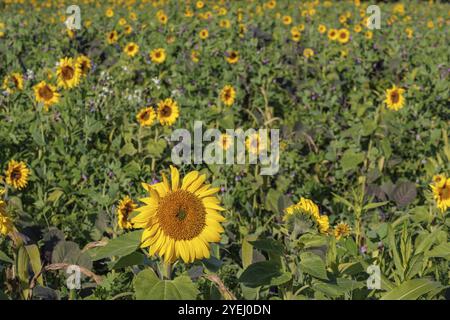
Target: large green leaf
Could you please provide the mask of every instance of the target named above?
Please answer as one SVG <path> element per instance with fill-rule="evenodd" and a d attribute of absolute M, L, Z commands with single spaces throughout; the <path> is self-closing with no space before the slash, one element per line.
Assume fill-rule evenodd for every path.
<path fill-rule="evenodd" d="M 195 300 L 199 292 L 196 286 L 188 276 L 180 276 L 172 280 L 160 280 L 156 275 L 152 269 L 147 269 L 140 272 L 136 277 L 134 284 L 136 299 L 141 300 Z"/>
<path fill-rule="evenodd" d="M 284 272 L 278 262 L 270 260 L 271 261 L 263 261 L 252 264 L 240 275 L 239 281 L 248 287 L 253 288 L 265 285 L 275 286 L 283 284 L 289 281 L 293 276 L 288 272 Z"/>
<path fill-rule="evenodd" d="M 278 254 L 282 254 L 283 252 L 283 245 L 279 242 L 275 240 L 271 239 L 264 239 L 260 240 L 250 241 L 251 244 L 257 249 Z"/>
<path fill-rule="evenodd" d="M 300 268 L 302 272 L 307 273 L 315 277 L 321 279 L 326 280 L 328 279 L 326 271 L 326 267 L 324 262 L 321 257 L 313 253 L 309 252 L 303 252 L 300 256 Z"/>
<path fill-rule="evenodd" d="M 101 259 L 108 258 L 113 256 L 120 257 L 128 255 L 134 252 L 139 246 L 141 242 L 142 230 L 132 231 L 133 232 L 126 233 L 116 238 L 110 240 L 106 245 L 107 246 L 95 248 L 89 251 L 89 253 L 93 261 L 96 261 Z"/>
<path fill-rule="evenodd" d="M 433 249 L 425 253 L 425 256 L 432 258 L 437 258 L 437 257 L 441 258 L 445 258 L 446 260 L 450 260 L 450 244 L 448 241 L 447 243 L 443 243 L 434 247 Z"/>
<path fill-rule="evenodd" d="M 381 298 L 381 300 L 415 300 L 422 296 L 432 292 L 435 294 L 439 292 L 440 290 L 445 288 L 438 282 L 433 281 L 429 279 L 414 279 L 405 282 L 384 294 Z"/>

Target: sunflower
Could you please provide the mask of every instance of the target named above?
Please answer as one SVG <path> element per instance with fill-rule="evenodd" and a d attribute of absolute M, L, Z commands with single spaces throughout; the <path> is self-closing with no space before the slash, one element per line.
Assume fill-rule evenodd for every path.
<path fill-rule="evenodd" d="M 222 28 L 229 29 L 231 27 L 231 23 L 230 20 L 226 19 L 222 19 L 221 21 L 220 19 L 219 26 Z"/>
<path fill-rule="evenodd" d="M 59 94 L 56 90 L 56 87 L 46 83 L 45 81 L 41 81 L 41 82 L 34 86 L 35 98 L 37 102 L 42 102 L 46 111 L 48 110 L 48 107 L 59 102 Z"/>
<path fill-rule="evenodd" d="M 84 55 L 80 55 L 76 60 L 76 62 L 79 66 L 80 67 L 82 76 L 86 76 L 92 68 L 92 64 L 90 59 L 86 56 Z"/>
<path fill-rule="evenodd" d="M 294 42 L 299 42 L 301 37 L 301 34 L 299 30 L 295 27 L 291 29 L 290 34 L 291 32 L 291 37 Z"/>
<path fill-rule="evenodd" d="M 30 171 L 24 162 L 19 162 L 12 160 L 8 162 L 8 167 L 5 173 L 6 179 L 5 179 L 7 184 L 17 189 L 21 190 L 26 186 L 28 182 L 28 178 Z"/>
<path fill-rule="evenodd" d="M 191 53 L 191 59 L 194 63 L 198 63 L 200 59 L 199 60 L 200 54 L 198 51 L 194 50 L 192 50 Z"/>
<path fill-rule="evenodd" d="M 204 2 L 202 1 L 197 1 L 196 4 L 197 9 L 202 9 L 204 6 Z"/>
<path fill-rule="evenodd" d="M 177 103 L 170 98 L 167 98 L 167 99 L 159 101 L 158 105 L 157 114 L 160 124 L 164 126 L 167 125 L 169 126 L 174 124 L 177 119 L 179 115 L 179 109 Z"/>
<path fill-rule="evenodd" d="M 221 134 L 218 143 L 219 143 L 219 147 L 224 150 L 228 150 L 232 145 L 233 143 L 233 139 L 230 135 L 226 134 Z"/>
<path fill-rule="evenodd" d="M 156 117 L 156 114 L 153 107 L 147 107 L 140 110 L 136 117 L 141 126 L 151 126 L 153 123 Z"/>
<path fill-rule="evenodd" d="M 290 25 L 292 22 L 292 17 L 288 15 L 286 15 L 282 17 L 282 23 L 285 25 Z"/>
<path fill-rule="evenodd" d="M 160 64 L 164 62 L 166 58 L 166 53 L 165 49 L 161 48 L 159 48 L 152 50 L 150 53 L 150 57 L 153 63 Z"/>
<path fill-rule="evenodd" d="M 338 35 L 337 39 L 341 44 L 345 44 L 349 42 L 350 38 L 350 33 L 347 29 L 343 28 L 338 31 Z"/>
<path fill-rule="evenodd" d="M 163 181 L 152 185 L 143 183 L 143 187 L 148 191 L 149 197 L 140 199 L 145 205 L 137 209 L 139 214 L 131 220 L 135 228 L 143 228 L 141 247 L 150 247 L 149 254 L 164 257 L 164 262 L 171 263 L 180 258 L 186 263 L 192 263 L 195 259 L 199 260 L 210 257 L 209 242 L 219 242 L 224 231 L 220 223 L 226 219 L 218 212 L 225 210 L 220 206 L 220 202 L 215 194 L 221 189 L 212 187 L 208 184 L 204 184 L 207 175 L 200 175 L 198 171 L 192 171 L 185 176 L 181 183 L 179 172 L 175 167 L 171 166 L 171 181 L 170 183 L 163 173 Z"/>
<path fill-rule="evenodd" d="M 58 86 L 62 87 L 66 89 L 76 87 L 79 83 L 82 72 L 80 66 L 76 61 L 74 62 L 72 58 L 66 58 L 60 59 L 59 64 L 57 68 L 56 74 L 58 78 Z"/>
<path fill-rule="evenodd" d="M 130 34 L 132 33 L 133 29 L 131 25 L 126 25 L 124 29 L 125 34 L 129 35 Z"/>
<path fill-rule="evenodd" d="M 118 32 L 114 30 L 110 32 L 107 35 L 107 40 L 108 44 L 113 44 L 117 42 L 118 38 Z"/>
<path fill-rule="evenodd" d="M 6 76 L 3 81 L 3 85 L 2 88 L 10 94 L 16 92 L 14 91 L 19 91 L 23 90 L 23 78 L 21 74 L 19 73 L 10 73 L 12 74 Z"/>
<path fill-rule="evenodd" d="M 168 20 L 168 19 L 167 15 L 163 12 L 158 12 L 157 17 L 160 23 L 163 24 L 167 24 Z"/>
<path fill-rule="evenodd" d="M 315 220 L 319 218 L 320 217 L 319 208 L 312 200 L 302 197 L 301 198 L 297 204 L 292 205 L 285 209 L 285 214 L 283 218 L 283 220 L 287 221 L 289 217 L 299 211 L 302 213 L 312 217 Z"/>
<path fill-rule="evenodd" d="M 450 206 L 450 179 L 443 175 L 437 175 L 433 177 L 433 182 L 430 186 L 432 190 L 434 198 L 436 202 L 438 208 L 443 212 L 447 210 Z"/>
<path fill-rule="evenodd" d="M 236 94 L 236 92 L 234 88 L 230 85 L 226 85 L 221 91 L 220 94 L 220 98 L 223 103 L 227 106 L 231 106 L 234 102 Z"/>
<path fill-rule="evenodd" d="M 328 32 L 328 36 L 329 40 L 335 41 L 337 39 L 338 35 L 338 31 L 335 29 L 330 29 Z"/>
<path fill-rule="evenodd" d="M 108 8 L 105 12 L 106 17 L 110 18 L 114 16 L 114 12 L 112 8 Z"/>
<path fill-rule="evenodd" d="M 124 26 L 127 22 L 125 18 L 120 18 L 118 22 L 118 23 L 120 26 Z"/>
<path fill-rule="evenodd" d="M 405 99 L 403 95 L 405 91 L 405 90 L 394 85 L 391 89 L 387 89 L 386 92 L 386 98 L 384 102 L 386 103 L 388 108 L 392 110 L 397 111 L 404 107 Z"/>
<path fill-rule="evenodd" d="M 250 154 L 259 154 L 266 150 L 267 148 L 268 143 L 268 139 L 264 139 L 267 141 L 264 141 L 259 133 L 252 133 L 246 140 L 246 146 Z"/>
<path fill-rule="evenodd" d="M 366 31 L 365 33 L 365 37 L 367 40 L 371 40 L 373 37 L 373 32 L 369 30 L 370 31 Z"/>
<path fill-rule="evenodd" d="M 321 24 L 320 24 L 318 28 L 319 33 L 321 34 L 325 33 L 327 29 L 325 25 Z"/>
<path fill-rule="evenodd" d="M 209 33 L 207 29 L 202 29 L 199 33 L 199 37 L 203 40 L 207 39 L 209 37 Z"/>
<path fill-rule="evenodd" d="M 233 64 L 237 63 L 239 60 L 239 52 L 234 50 L 230 51 L 229 50 L 226 54 L 226 59 L 228 63 Z"/>
<path fill-rule="evenodd" d="M 117 213 L 118 217 L 118 226 L 122 229 L 129 229 L 133 227 L 133 225 L 130 221 L 130 216 L 133 211 L 137 208 L 137 206 L 129 196 L 125 196 L 122 200 L 119 201 Z"/>
<path fill-rule="evenodd" d="M 7 215 L 6 210 L 6 206 L 5 202 L 1 199 L 0 200 L 0 235 L 6 236 L 7 235 L 14 229 L 13 223 L 10 217 Z M 0 190 L 0 198 L 3 194 L 5 190 Z"/>
<path fill-rule="evenodd" d="M 138 44 L 134 43 L 135 42 L 130 42 L 124 47 L 124 51 L 128 56 L 133 57 L 138 53 L 139 49 L 139 48 Z"/>
<path fill-rule="evenodd" d="M 303 52 L 303 56 L 307 59 L 308 59 L 314 56 L 314 51 L 310 48 L 305 48 Z"/>
<path fill-rule="evenodd" d="M 405 29 L 405 33 L 406 33 L 408 39 L 412 39 L 413 37 L 413 29 L 408 27 L 408 28 Z"/>
<path fill-rule="evenodd" d="M 320 233 L 328 233 L 329 229 L 330 229 L 329 220 L 328 216 L 326 215 L 320 215 L 320 216 L 316 221 L 318 225 Z"/>
<path fill-rule="evenodd" d="M 359 33 L 363 30 L 362 29 L 361 25 L 357 24 L 358 25 L 355 25 L 353 30 L 355 31 L 353 32 Z"/>
<path fill-rule="evenodd" d="M 338 240 L 342 238 L 342 237 L 346 238 L 345 237 L 349 236 L 350 232 L 350 227 L 347 223 L 341 222 L 340 223 L 336 225 L 333 232 L 336 239 Z"/>

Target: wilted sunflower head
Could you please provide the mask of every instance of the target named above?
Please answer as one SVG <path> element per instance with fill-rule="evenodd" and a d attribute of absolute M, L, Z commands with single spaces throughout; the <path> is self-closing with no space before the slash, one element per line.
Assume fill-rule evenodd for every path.
<path fill-rule="evenodd" d="M 388 108 L 392 110 L 397 111 L 404 107 L 405 99 L 403 95 L 405 91 L 405 90 L 394 85 L 391 89 L 387 89 L 386 91 L 386 95 L 385 104 L 386 102 Z"/>
<path fill-rule="evenodd" d="M 48 110 L 48 107 L 59 102 L 59 94 L 56 90 L 56 87 L 46 83 L 45 81 L 42 81 L 33 87 L 36 101 L 44 104 L 45 111 L 46 110 Z"/>
<path fill-rule="evenodd" d="M 177 119 L 179 115 L 179 109 L 177 103 L 170 98 L 167 98 L 167 99 L 159 101 L 158 105 L 157 112 L 158 119 L 161 125 L 165 126 L 167 125 L 169 126 L 174 124 Z"/>
<path fill-rule="evenodd" d="M 141 126 L 151 126 L 153 123 L 156 117 L 156 114 L 153 107 L 147 107 L 140 110 L 136 117 Z"/>
<path fill-rule="evenodd" d="M 239 52 L 234 50 L 233 50 L 226 52 L 226 59 L 228 63 L 233 64 L 237 63 L 239 59 Z"/>
<path fill-rule="evenodd" d="M 124 47 L 124 51 L 128 56 L 133 57 L 139 52 L 139 46 L 138 44 L 134 42 L 130 42 Z"/>
<path fill-rule="evenodd" d="M 180 182 L 180 175 L 178 170 L 171 166 L 171 182 L 163 175 L 162 182 L 151 185 L 143 183 L 143 187 L 148 191 L 149 197 L 140 199 L 145 205 L 137 209 L 138 213 L 131 221 L 135 228 L 145 228 L 142 237 L 141 247 L 150 247 L 149 254 L 162 256 L 166 262 L 173 262 L 180 258 L 186 263 L 210 257 L 209 243 L 220 241 L 220 235 L 224 230 L 220 223 L 226 219 L 218 212 L 225 210 L 220 206 L 220 202 L 216 195 L 220 188 L 211 188 L 210 184 L 205 184 L 206 174 L 200 175 L 198 171 L 189 172 Z"/>
<path fill-rule="evenodd" d="M 150 57 L 152 62 L 158 64 L 160 64 L 164 62 L 166 58 L 166 53 L 165 49 L 161 48 L 159 48 L 152 50 L 150 53 Z"/>
<path fill-rule="evenodd" d="M 25 188 L 28 183 L 28 179 L 30 171 L 24 162 L 18 162 L 14 160 L 10 160 L 7 169 L 5 173 L 6 180 L 5 178 L 6 183 L 16 189 L 21 189 Z"/>
<path fill-rule="evenodd" d="M 64 57 L 60 60 L 57 69 L 56 73 L 58 78 L 58 86 L 65 88 L 71 88 L 76 87 L 79 83 L 82 73 L 81 69 L 79 64 L 71 58 Z"/>
<path fill-rule="evenodd" d="M 122 229 L 129 229 L 133 227 L 133 225 L 130 221 L 130 216 L 133 211 L 137 208 L 137 206 L 129 196 L 125 196 L 122 200 L 119 201 L 117 212 L 118 216 L 118 226 Z"/>
<path fill-rule="evenodd" d="M 349 236 L 350 232 L 350 227 L 347 223 L 341 222 L 335 226 L 334 231 L 335 232 L 333 232 L 336 239 L 338 240 L 342 238 Z"/>
<path fill-rule="evenodd" d="M 226 85 L 221 91 L 220 94 L 220 98 L 223 103 L 227 106 L 231 106 L 234 102 L 236 94 L 236 92 L 234 88 L 230 85 Z"/>

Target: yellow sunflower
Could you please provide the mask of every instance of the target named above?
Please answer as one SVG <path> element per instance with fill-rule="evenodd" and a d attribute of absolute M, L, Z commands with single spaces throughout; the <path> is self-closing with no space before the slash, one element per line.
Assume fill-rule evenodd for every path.
<path fill-rule="evenodd" d="M 336 40 L 337 40 L 338 35 L 338 31 L 335 29 L 330 29 L 328 32 L 328 36 L 329 40 L 335 41 Z"/>
<path fill-rule="evenodd" d="M 329 220 L 329 219 L 327 215 L 320 215 L 320 217 L 316 219 L 316 221 L 319 227 L 319 231 L 322 233 L 328 233 L 329 229 L 330 229 Z"/>
<path fill-rule="evenodd" d="M 209 37 L 209 33 L 207 29 L 202 29 L 199 33 L 199 37 L 203 40 L 207 39 Z"/>
<path fill-rule="evenodd" d="M 297 29 L 299 28 L 294 27 L 293 29 L 292 27 L 290 34 L 291 32 L 291 37 L 294 42 L 299 42 L 301 38 L 301 34 L 299 30 Z"/>
<path fill-rule="evenodd" d="M 153 107 L 147 107 L 140 110 L 136 117 L 141 126 L 151 126 L 153 123 L 156 117 L 156 114 Z"/>
<path fill-rule="evenodd" d="M 263 143 L 263 139 L 259 133 L 253 133 L 253 134 L 249 136 L 246 140 L 246 147 L 251 154 L 259 154 L 263 152 L 267 149 L 267 145 L 269 144 L 268 138 L 265 139 L 265 143 Z"/>
<path fill-rule="evenodd" d="M 370 31 L 366 31 L 365 33 L 365 37 L 367 40 L 371 40 L 373 37 L 373 32 L 369 30 Z"/>
<path fill-rule="evenodd" d="M 194 50 L 192 50 L 191 53 L 191 59 L 194 63 L 198 63 L 200 59 L 200 53 L 198 51 Z"/>
<path fill-rule="evenodd" d="M 90 59 L 86 56 L 84 55 L 80 55 L 76 60 L 76 62 L 79 66 L 80 67 L 82 76 L 87 76 L 87 75 L 92 68 L 92 64 Z"/>
<path fill-rule="evenodd" d="M 124 47 L 124 51 L 128 56 L 133 57 L 139 52 L 139 48 L 138 44 L 134 43 L 135 42 L 130 42 Z"/>
<path fill-rule="evenodd" d="M 143 228 L 141 247 L 150 247 L 149 254 L 164 257 L 165 263 L 172 263 L 180 258 L 186 263 L 210 257 L 210 243 L 219 241 L 224 230 L 220 223 L 226 219 L 218 212 L 223 210 L 216 195 L 220 188 L 213 188 L 208 184 L 204 184 L 207 175 L 200 175 L 198 171 L 193 171 L 187 174 L 180 183 L 180 176 L 179 171 L 171 165 L 171 182 L 163 175 L 163 181 L 152 185 L 143 183 L 143 187 L 148 191 L 149 197 L 140 199 L 145 205 L 137 209 L 139 214 L 131 220 L 135 228 Z"/>
<path fill-rule="evenodd" d="M 82 73 L 81 69 L 79 64 L 71 58 L 65 58 L 60 59 L 58 67 L 56 72 L 58 79 L 58 86 L 68 89 L 71 88 L 76 87 L 79 83 Z"/>
<path fill-rule="evenodd" d="M 122 200 L 119 201 L 117 212 L 118 218 L 118 226 L 122 229 L 129 229 L 133 227 L 133 225 L 130 221 L 130 216 L 133 211 L 137 208 L 137 206 L 129 196 L 125 196 Z"/>
<path fill-rule="evenodd" d="M 342 44 L 345 44 L 349 42 L 350 38 L 350 33 L 347 29 L 343 28 L 344 29 L 340 29 L 338 32 L 337 40 Z"/>
<path fill-rule="evenodd" d="M 231 136 L 227 134 L 221 134 L 218 142 L 221 149 L 226 150 L 228 150 L 233 144 L 233 140 L 232 136 Z"/>
<path fill-rule="evenodd" d="M 133 29 L 131 25 L 126 25 L 124 28 L 125 35 L 126 34 L 128 35 L 132 33 Z"/>
<path fill-rule="evenodd" d="M 447 210 L 450 206 L 450 179 L 443 175 L 437 175 L 433 177 L 433 182 L 430 186 L 432 190 L 434 198 L 436 202 L 438 208 L 443 212 Z"/>
<path fill-rule="evenodd" d="M 307 59 L 308 59 L 314 56 L 314 51 L 310 48 L 305 48 L 303 52 L 303 56 Z"/>
<path fill-rule="evenodd" d="M 105 12 L 106 17 L 110 18 L 114 16 L 114 12 L 112 8 L 108 8 Z"/>
<path fill-rule="evenodd" d="M 6 211 L 6 205 L 4 201 L 0 198 L 0 236 L 1 235 L 5 236 L 9 234 L 14 228 L 12 220 L 8 215 Z M 4 191 L 5 190 L 0 190 L 0 197 L 3 195 Z"/>
<path fill-rule="evenodd" d="M 150 54 L 151 61 L 157 64 L 160 64 L 164 62 L 166 58 L 166 53 L 165 49 L 162 48 L 158 48 L 151 51 Z"/>
<path fill-rule="evenodd" d="M 231 23 L 230 20 L 226 19 L 222 19 L 221 21 L 220 19 L 219 25 L 221 28 L 228 29 L 231 27 Z"/>
<path fill-rule="evenodd" d="M 394 85 L 391 89 L 387 89 L 385 94 L 386 98 L 384 102 L 386 103 L 388 108 L 392 110 L 397 111 L 404 107 L 405 101 L 405 99 L 403 95 L 405 91 L 405 90 Z"/>
<path fill-rule="evenodd" d="M 320 24 L 318 28 L 319 33 L 321 34 L 325 33 L 327 29 L 325 25 L 321 24 Z"/>
<path fill-rule="evenodd" d="M 231 106 L 234 102 L 236 94 L 236 92 L 234 88 L 230 85 L 226 85 L 221 91 L 220 94 L 220 98 L 223 103 L 227 106 Z"/>
<path fill-rule="evenodd" d="M 107 35 L 107 40 L 108 44 L 113 44 L 117 42 L 118 38 L 118 32 L 114 30 L 110 32 Z"/>
<path fill-rule="evenodd" d="M 157 15 L 157 17 L 160 23 L 163 24 L 167 24 L 168 20 L 168 19 L 167 15 L 163 12 L 159 12 Z"/>
<path fill-rule="evenodd" d="M 239 60 L 239 53 L 240 52 L 233 50 L 226 52 L 226 59 L 228 63 L 233 64 L 237 63 Z"/>
<path fill-rule="evenodd" d="M 346 238 L 345 237 L 349 236 L 350 232 L 350 227 L 347 223 L 341 222 L 335 226 L 334 231 L 334 235 L 337 240 L 341 239 L 342 237 Z"/>
<path fill-rule="evenodd" d="M 290 25 L 292 22 L 292 17 L 288 15 L 286 15 L 282 17 L 282 23 L 285 25 Z"/>
<path fill-rule="evenodd" d="M 59 94 L 56 90 L 56 87 L 52 85 L 48 84 L 44 81 L 41 81 L 41 82 L 34 86 L 33 89 L 34 87 L 35 98 L 37 102 L 42 102 L 46 111 L 48 110 L 48 107 L 59 102 Z"/>
<path fill-rule="evenodd" d="M 23 90 L 23 78 L 21 74 L 19 73 L 10 73 L 12 74 L 6 76 L 3 81 L 3 85 L 2 88 L 10 94 L 16 92 L 14 91 L 19 91 Z"/>
<path fill-rule="evenodd" d="M 320 216 L 319 209 L 317 205 L 311 200 L 303 197 L 301 197 L 298 203 L 290 206 L 289 207 L 285 209 L 285 215 L 283 216 L 283 220 L 287 221 L 289 217 L 298 211 L 302 213 L 312 217 L 315 220 L 319 218 Z"/>
<path fill-rule="evenodd" d="M 170 126 L 174 124 L 177 119 L 179 115 L 179 109 L 177 103 L 170 98 L 167 98 L 167 99 L 159 101 L 158 105 L 157 112 L 158 119 L 161 125 L 166 126 L 166 125 Z"/>
<path fill-rule="evenodd" d="M 20 190 L 26 187 L 30 171 L 24 162 L 18 162 L 14 160 L 9 161 L 7 170 L 5 172 L 6 180 L 5 178 L 6 183 L 16 189 Z"/>

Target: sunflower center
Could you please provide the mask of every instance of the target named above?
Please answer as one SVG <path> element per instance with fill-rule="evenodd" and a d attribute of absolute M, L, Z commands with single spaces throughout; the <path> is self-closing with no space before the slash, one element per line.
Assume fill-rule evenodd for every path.
<path fill-rule="evenodd" d="M 145 121 L 149 120 L 150 116 L 150 113 L 148 112 L 144 112 L 141 117 L 141 119 Z"/>
<path fill-rule="evenodd" d="M 161 56 L 161 54 L 159 51 L 155 53 L 155 57 L 158 58 L 162 57 Z"/>
<path fill-rule="evenodd" d="M 52 99 L 53 97 L 53 91 L 46 85 L 42 87 L 41 87 L 38 92 L 40 93 L 38 94 L 42 97 L 47 101 Z"/>
<path fill-rule="evenodd" d="M 157 214 L 158 221 L 165 234 L 176 240 L 189 240 L 199 235 L 205 227 L 205 222 L 206 212 L 201 200 L 192 193 L 184 190 L 178 190 L 168 194 L 163 198 L 162 198 L 158 207 Z"/>
<path fill-rule="evenodd" d="M 13 83 L 16 88 L 19 86 L 19 82 L 17 78 L 14 76 L 12 79 Z"/>
<path fill-rule="evenodd" d="M 70 80 L 74 77 L 75 71 L 72 67 L 68 66 L 66 66 L 62 68 L 61 73 L 64 80 Z"/>
<path fill-rule="evenodd" d="M 21 179 L 22 175 L 20 168 L 17 167 L 13 169 L 10 175 L 11 180 L 13 181 L 17 181 Z"/>
<path fill-rule="evenodd" d="M 162 109 L 161 112 L 162 117 L 169 117 L 171 115 L 172 111 L 170 107 L 170 106 L 165 105 Z"/>
<path fill-rule="evenodd" d="M 443 188 L 440 194 L 440 196 L 443 201 L 448 200 L 450 200 L 450 188 L 448 187 L 444 187 L 446 188 Z"/>
<path fill-rule="evenodd" d="M 398 103 L 399 101 L 399 95 L 397 91 L 395 91 L 391 93 L 391 99 L 393 103 Z"/>

